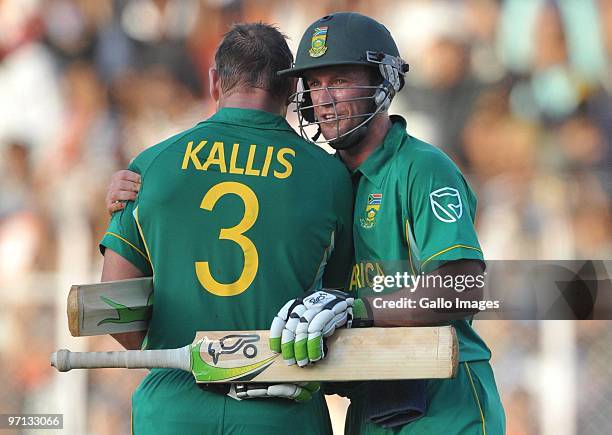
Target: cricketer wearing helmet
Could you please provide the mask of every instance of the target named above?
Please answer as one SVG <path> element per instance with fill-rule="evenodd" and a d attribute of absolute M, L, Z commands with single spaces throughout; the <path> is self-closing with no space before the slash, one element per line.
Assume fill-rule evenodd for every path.
<path fill-rule="evenodd" d="M 145 345 L 147 349 L 177 348 L 191 342 L 198 330 L 264 330 L 282 302 L 322 286 L 345 286 L 352 261 L 351 225 L 352 188 L 346 167 L 322 150 L 303 140 L 284 120 L 293 80 L 276 76 L 276 70 L 289 67 L 293 58 L 283 36 L 276 28 L 262 24 L 235 25 L 224 37 L 217 51 L 211 75 L 211 95 L 217 103 L 217 112 L 210 118 L 140 153 L 129 166 L 140 177 L 140 193 L 115 213 L 101 244 L 105 254 L 103 280 L 154 275 L 155 302 Z M 331 426 L 323 395 L 310 384 L 207 386 L 201 389 L 188 372 L 158 368 L 145 377 L 133 395 L 133 428 L 135 434 L 330 434 Z M 116 337 L 128 347 L 140 346 L 141 337 Z"/>
<path fill-rule="evenodd" d="M 338 151 L 336 155 L 351 171 L 355 195 L 353 226 L 355 261 L 349 293 L 320 290 L 301 298 L 289 300 L 273 320 L 271 328 L 271 349 L 282 353 L 287 363 L 306 366 L 324 358 L 327 350 L 323 340 L 341 326 L 423 326 L 441 323 L 442 317 L 429 316 L 426 309 L 417 312 L 417 320 L 408 310 L 393 308 L 402 297 L 449 295 L 449 290 L 437 287 L 412 289 L 402 288 L 376 295 L 371 291 L 373 276 L 404 268 L 413 275 L 474 276 L 483 272 L 483 257 L 474 228 L 476 198 L 457 166 L 440 150 L 409 135 L 404 118 L 388 115 L 387 110 L 394 96 L 403 87 L 403 76 L 408 70 L 389 31 L 377 21 L 356 13 L 336 13 L 321 18 L 309 26 L 300 42 L 294 67 L 278 72 L 282 76 L 299 77 L 302 89 L 295 96 L 301 131 L 306 136 L 312 126 L 312 140 L 320 142 L 320 136 Z M 348 434 L 505 434 L 505 417 L 489 361 L 491 352 L 471 326 L 471 313 L 463 313 L 450 322 L 457 330 L 460 347 L 460 362 L 457 375 L 454 379 L 404 382 L 395 384 L 365 383 L 348 390 L 351 401 L 346 426 Z M 402 405 L 424 395 L 424 415 L 415 420 L 397 418 L 397 410 L 383 409 Z M 451 288 L 452 298 L 480 298 L 478 291 L 456 292 Z M 399 393 L 400 399 L 386 396 Z"/>

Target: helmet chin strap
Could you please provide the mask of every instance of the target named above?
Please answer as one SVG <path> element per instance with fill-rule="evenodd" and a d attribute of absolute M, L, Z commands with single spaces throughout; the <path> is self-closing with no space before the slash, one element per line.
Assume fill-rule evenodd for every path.
<path fill-rule="evenodd" d="M 344 150 L 349 149 L 355 146 L 366 136 L 369 125 L 374 118 L 379 114 L 386 111 L 389 107 L 392 100 L 396 92 L 394 84 L 387 80 L 383 74 L 383 80 L 380 86 L 372 96 L 373 100 L 370 103 L 370 109 L 369 111 L 372 115 L 364 123 L 351 132 L 327 141 L 328 145 L 337 150 Z M 321 125 L 317 122 L 317 131 L 310 140 L 316 144 L 322 133 Z M 395 82 L 398 88 L 400 83 L 398 78 Z"/>
<path fill-rule="evenodd" d="M 346 135 L 332 140 L 327 143 L 332 147 L 337 150 L 344 150 L 352 148 L 360 142 L 366 136 L 368 127 L 371 122 L 376 116 L 373 116 L 363 125 L 358 128 L 354 131 Z M 376 112 L 377 107 L 376 103 L 372 102 L 371 105 L 371 112 Z M 319 134 L 321 133 L 320 124 L 319 126 Z"/>
<path fill-rule="evenodd" d="M 347 135 L 334 140 L 328 142 L 331 147 L 337 150 L 345 150 L 353 147 L 357 144 L 366 136 L 369 122 L 361 126 L 354 131 Z M 320 126 L 319 128 L 319 134 L 320 132 Z"/>

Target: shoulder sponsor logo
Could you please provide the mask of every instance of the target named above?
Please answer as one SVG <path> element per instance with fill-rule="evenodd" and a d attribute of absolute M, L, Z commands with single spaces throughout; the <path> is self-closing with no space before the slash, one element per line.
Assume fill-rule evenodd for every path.
<path fill-rule="evenodd" d="M 448 223 L 456 222 L 461 218 L 463 211 L 461 197 L 457 189 L 449 187 L 444 187 L 430 193 L 429 197 L 432 210 L 437 219 L 443 222 Z"/>

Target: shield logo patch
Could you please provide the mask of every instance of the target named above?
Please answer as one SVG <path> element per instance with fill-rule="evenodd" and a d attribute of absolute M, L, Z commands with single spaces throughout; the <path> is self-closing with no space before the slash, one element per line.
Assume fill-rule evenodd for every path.
<path fill-rule="evenodd" d="M 311 47 L 309 51 L 310 56 L 315 58 L 322 56 L 326 52 L 327 48 L 327 33 L 328 27 L 326 26 L 324 27 L 318 27 L 314 29 L 311 42 Z"/>
<path fill-rule="evenodd" d="M 430 204 L 433 212 L 437 219 L 446 223 L 452 223 L 457 221 L 461 218 L 463 211 L 461 197 L 457 189 L 449 187 L 443 187 L 445 188 L 438 189 L 430 193 Z"/>

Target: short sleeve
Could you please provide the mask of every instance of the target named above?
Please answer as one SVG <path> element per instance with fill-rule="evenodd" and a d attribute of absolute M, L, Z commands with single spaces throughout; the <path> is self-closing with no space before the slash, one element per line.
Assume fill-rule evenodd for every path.
<path fill-rule="evenodd" d="M 146 248 L 139 233 L 137 223 L 134 214 L 135 202 L 129 201 L 123 210 L 114 213 L 105 234 L 100 242 L 100 251 L 104 254 L 106 248 L 113 250 L 131 263 L 147 276 L 152 276 L 152 268 L 148 257 Z"/>
<path fill-rule="evenodd" d="M 418 261 L 420 271 L 428 273 L 440 266 L 442 262 L 463 259 L 483 259 L 482 253 L 474 226 L 476 207 L 476 198 L 457 166 L 443 153 L 436 149 L 415 160 L 408 181 L 408 215 L 406 221 L 406 229 L 410 242 L 410 247 Z"/>

